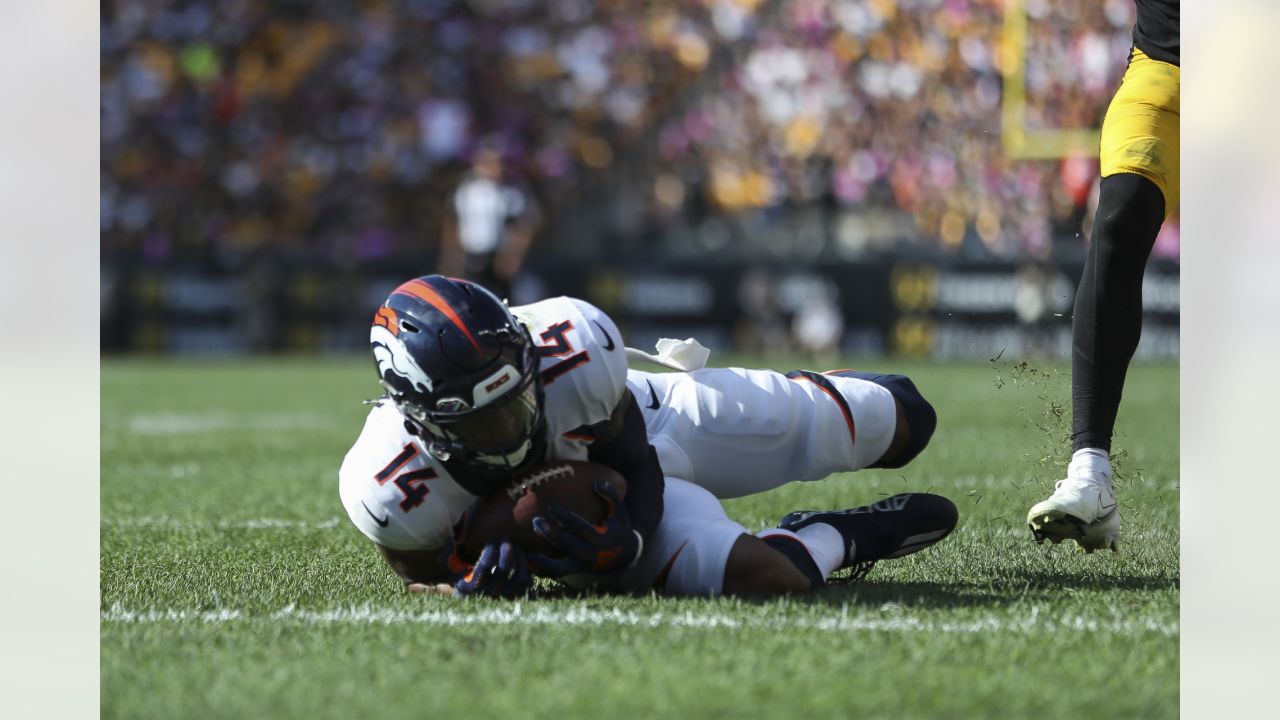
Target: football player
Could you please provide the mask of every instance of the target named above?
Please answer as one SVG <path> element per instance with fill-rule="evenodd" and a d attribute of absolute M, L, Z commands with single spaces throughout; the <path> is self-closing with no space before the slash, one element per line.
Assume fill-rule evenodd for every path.
<path fill-rule="evenodd" d="M 1064 479 L 1057 482 L 1052 496 L 1030 508 L 1027 519 L 1036 541 L 1074 539 L 1086 553 L 1106 547 L 1117 551 L 1121 520 L 1112 484 L 1110 457 L 1112 436 L 1128 365 L 1140 341 L 1143 271 L 1163 221 L 1177 207 L 1179 194 L 1180 72 L 1179 5 L 1178 0 L 1137 0 L 1137 16 L 1128 68 L 1103 120 L 1100 154 L 1102 180 L 1090 244 L 1074 307 L 1072 380 L 1073 454 Z"/>
<path fill-rule="evenodd" d="M 956 506 L 938 495 L 904 494 L 849 511 L 792 513 L 775 528 L 753 535 L 727 517 L 717 498 L 760 492 L 793 480 L 815 480 L 840 470 L 902 466 L 926 446 L 937 419 L 929 405 L 906 377 L 843 371 L 831 374 L 714 369 L 669 373 L 629 371 L 620 333 L 609 317 L 587 302 L 561 297 L 510 309 L 489 291 L 469 281 L 427 275 L 396 287 L 373 317 L 370 341 L 383 393 L 340 469 L 340 496 L 350 519 L 378 548 L 409 589 L 514 597 L 531 587 L 531 572 L 615 591 L 659 590 L 682 595 L 727 594 L 760 595 L 811 590 L 842 567 L 861 575 L 876 561 L 919 551 L 946 536 L 956 524 Z M 564 557 L 527 556 L 521 547 L 501 540 L 466 558 L 452 541 L 472 504 L 548 460 L 586 460 L 612 467 L 628 481 L 625 498 L 605 482 L 595 488 L 611 509 L 597 525 L 554 508 L 533 521 L 535 532 L 566 552 Z"/>

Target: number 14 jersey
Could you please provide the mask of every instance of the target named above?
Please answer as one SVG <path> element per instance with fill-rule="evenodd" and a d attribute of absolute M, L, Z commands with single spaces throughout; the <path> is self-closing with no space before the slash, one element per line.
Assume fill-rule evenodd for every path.
<path fill-rule="evenodd" d="M 464 511 L 477 499 L 453 480 L 446 466 L 428 452 L 426 443 L 406 430 L 404 417 L 389 400 L 372 408 L 359 437 L 345 458 L 339 472 L 339 494 L 349 517 L 362 533 L 378 544 L 397 550 L 429 550 L 443 548 Z M 589 303 L 574 298 L 558 297 L 511 309 L 514 316 L 529 330 L 540 356 L 539 368 L 545 395 L 547 460 L 584 460 L 599 428 L 607 422 L 627 388 L 626 354 L 620 333 L 611 318 Z"/>

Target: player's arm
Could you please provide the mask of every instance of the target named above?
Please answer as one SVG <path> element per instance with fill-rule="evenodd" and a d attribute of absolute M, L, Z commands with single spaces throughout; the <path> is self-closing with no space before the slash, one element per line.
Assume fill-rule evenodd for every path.
<path fill-rule="evenodd" d="M 643 417 L 630 389 L 624 388 L 622 395 L 609 420 L 597 435 L 597 441 L 588 449 L 588 459 L 592 462 L 611 467 L 625 478 L 628 488 L 624 503 L 633 530 L 639 533 L 642 543 L 646 544 L 662 519 L 665 479 L 655 450 L 649 441 Z"/>
<path fill-rule="evenodd" d="M 456 209 L 459 203 L 455 191 L 454 212 L 446 212 L 441 220 L 440 247 L 440 252 L 438 269 L 441 274 L 453 277 L 461 277 L 464 269 L 464 256 L 459 235 L 459 219 Z"/>
<path fill-rule="evenodd" d="M 628 569 L 637 562 L 661 520 L 665 479 L 653 448 L 649 443 L 642 417 L 630 391 L 626 388 L 609 420 L 595 427 L 596 441 L 588 451 L 588 460 L 612 468 L 626 479 L 627 487 L 625 498 L 607 481 L 599 483 L 594 488 L 607 507 L 604 518 L 594 524 L 563 508 L 547 508 L 546 515 L 534 518 L 533 529 L 542 537 L 565 552 L 563 559 L 534 554 L 528 560 L 542 574 L 553 577 L 582 573 L 609 573 Z"/>
<path fill-rule="evenodd" d="M 532 206 L 533 200 L 521 194 L 520 211 L 510 219 L 504 242 L 499 246 L 494 261 L 495 271 L 502 279 L 513 280 L 522 267 L 538 224 L 538 218 L 536 208 Z"/>

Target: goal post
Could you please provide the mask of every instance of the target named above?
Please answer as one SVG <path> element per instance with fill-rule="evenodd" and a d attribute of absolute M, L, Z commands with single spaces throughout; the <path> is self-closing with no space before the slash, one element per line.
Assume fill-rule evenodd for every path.
<path fill-rule="evenodd" d="M 1002 145 L 1007 157 L 1019 159 L 1056 159 L 1069 156 L 1082 157 L 1097 157 L 1100 131 L 1096 128 L 1030 129 L 1026 126 L 1026 63 L 1028 32 L 1026 0 L 1005 0 L 1002 38 L 1005 61 L 1002 65 L 1003 80 L 1001 110 L 1002 116 Z"/>

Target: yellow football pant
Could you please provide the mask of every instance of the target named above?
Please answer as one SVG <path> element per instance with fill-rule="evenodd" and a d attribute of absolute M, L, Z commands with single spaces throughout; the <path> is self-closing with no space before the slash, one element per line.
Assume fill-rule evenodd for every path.
<path fill-rule="evenodd" d="M 1179 193 L 1180 71 L 1178 66 L 1151 59 L 1140 50 L 1134 47 L 1129 66 L 1118 89 L 1109 106 L 1102 126 L 1100 148 L 1101 177 L 1121 173 L 1131 173 L 1141 175 L 1156 184 L 1164 196 L 1166 217 L 1178 206 Z"/>

